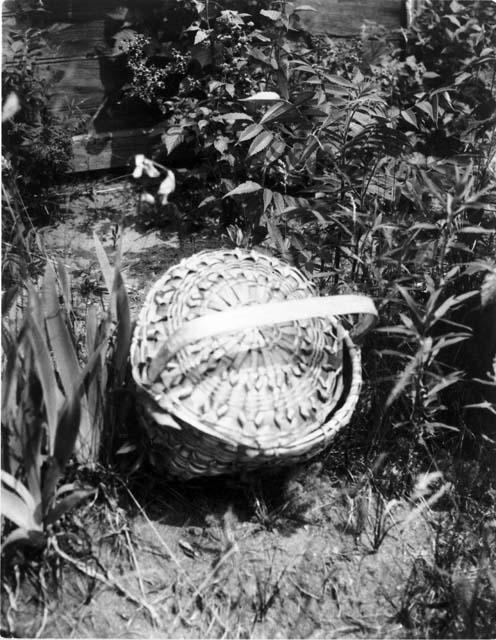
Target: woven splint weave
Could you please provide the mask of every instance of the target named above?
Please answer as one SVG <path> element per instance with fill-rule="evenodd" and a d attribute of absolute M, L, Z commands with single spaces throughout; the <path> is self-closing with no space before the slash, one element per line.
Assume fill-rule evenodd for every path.
<path fill-rule="evenodd" d="M 325 448 L 340 428 L 348 423 L 357 402 L 361 384 L 360 352 L 337 315 L 365 313 L 372 317 L 376 314 L 372 301 L 362 296 L 318 297 L 313 284 L 298 270 L 276 258 L 252 251 L 206 251 L 185 259 L 171 268 L 152 286 L 139 316 L 131 348 L 132 373 L 139 390 L 154 461 L 168 474 L 182 479 L 248 470 L 265 465 L 286 464 L 308 458 Z"/>

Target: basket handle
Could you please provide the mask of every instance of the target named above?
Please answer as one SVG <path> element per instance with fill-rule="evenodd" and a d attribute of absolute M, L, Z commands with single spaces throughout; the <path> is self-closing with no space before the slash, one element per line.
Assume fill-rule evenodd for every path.
<path fill-rule="evenodd" d="M 374 325 L 378 315 L 375 305 L 370 297 L 359 295 L 339 295 L 335 296 L 313 297 L 245 306 L 205 315 L 187 322 L 169 337 L 167 341 L 159 350 L 148 370 L 148 377 L 153 382 L 161 373 L 170 359 L 185 346 L 201 339 L 235 331 L 318 317 L 358 314 L 364 316 L 353 328 L 350 334 L 354 342 L 359 342 Z"/>

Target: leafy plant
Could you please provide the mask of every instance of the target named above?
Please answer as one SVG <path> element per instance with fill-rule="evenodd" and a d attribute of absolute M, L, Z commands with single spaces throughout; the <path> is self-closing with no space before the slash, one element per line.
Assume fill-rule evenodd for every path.
<path fill-rule="evenodd" d="M 12 118 L 2 124 L 2 151 L 8 180 L 13 182 L 20 191 L 25 201 L 29 204 L 31 215 L 40 210 L 46 212 L 40 199 L 40 190 L 49 187 L 66 172 L 72 157 L 71 136 L 73 131 L 81 127 L 84 117 L 77 108 L 68 109 L 63 115 L 53 112 L 51 100 L 56 79 L 53 72 L 42 70 L 39 60 L 51 47 L 49 37 L 53 31 L 62 29 L 63 25 L 55 24 L 47 28 L 25 28 L 21 19 L 22 11 L 16 6 L 19 23 L 15 26 L 9 26 L 4 35 L 2 89 L 4 95 L 15 94 L 18 98 L 20 109 Z M 35 11 L 44 9 L 36 7 Z"/>
<path fill-rule="evenodd" d="M 72 484 L 58 485 L 73 454 L 81 464 L 92 464 L 98 459 L 102 437 L 112 437 L 112 419 L 123 418 L 113 395 L 121 390 L 124 383 L 131 332 L 127 295 L 118 266 L 113 273 L 100 242 L 95 238 L 97 252 L 110 295 L 110 309 L 99 317 L 94 307 L 89 308 L 86 319 L 86 354 L 84 367 L 80 365 L 70 318 L 71 310 L 70 282 L 64 267 L 59 262 L 57 272 L 50 263 L 46 266 L 40 293 L 28 282 L 27 306 L 20 329 L 16 334 L 10 328 L 9 315 L 2 320 L 5 359 L 2 396 L 2 427 L 4 435 L 2 481 L 2 514 L 18 527 L 5 538 L 4 544 L 26 542 L 39 546 L 44 545 L 47 528 L 66 512 L 91 494 L 94 490 L 78 489 Z M 59 286 L 63 302 L 59 303 Z"/>

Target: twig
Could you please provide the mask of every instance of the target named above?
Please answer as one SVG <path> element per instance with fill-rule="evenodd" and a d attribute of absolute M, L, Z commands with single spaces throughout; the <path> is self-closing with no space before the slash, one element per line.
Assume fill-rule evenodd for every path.
<path fill-rule="evenodd" d="M 160 622 L 160 618 L 152 606 L 145 601 L 135 596 L 113 578 L 110 572 L 106 571 L 104 573 L 100 572 L 81 561 L 71 557 L 60 548 L 55 538 L 51 539 L 51 546 L 59 556 L 90 578 L 98 580 L 108 587 L 116 590 L 121 595 L 138 606 L 145 608 L 148 612 L 153 622 L 158 625 Z"/>
<path fill-rule="evenodd" d="M 125 527 L 124 530 L 125 535 L 129 550 L 133 560 L 136 570 L 137 574 L 137 578 L 140 589 L 143 596 L 145 599 L 146 595 L 140 569 L 132 543 L 127 527 Z"/>

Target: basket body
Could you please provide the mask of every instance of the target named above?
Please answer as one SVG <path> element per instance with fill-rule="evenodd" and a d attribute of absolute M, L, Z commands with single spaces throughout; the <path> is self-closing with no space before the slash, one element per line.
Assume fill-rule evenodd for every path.
<path fill-rule="evenodd" d="M 170 475 L 185 479 L 201 475 L 215 475 L 253 469 L 261 466 L 288 464 L 313 456 L 327 446 L 339 429 L 349 421 L 358 399 L 361 382 L 360 351 L 336 317 L 319 317 L 231 331 L 193 341 L 180 349 L 155 376 L 151 372 L 161 350 L 171 337 L 190 321 L 235 308 L 247 308 L 271 302 L 308 299 L 316 294 L 313 284 L 298 270 L 277 259 L 263 254 L 236 249 L 232 251 L 207 251 L 185 259 L 168 270 L 152 287 L 139 316 L 131 348 L 132 373 L 139 389 L 154 460 L 159 467 Z"/>

